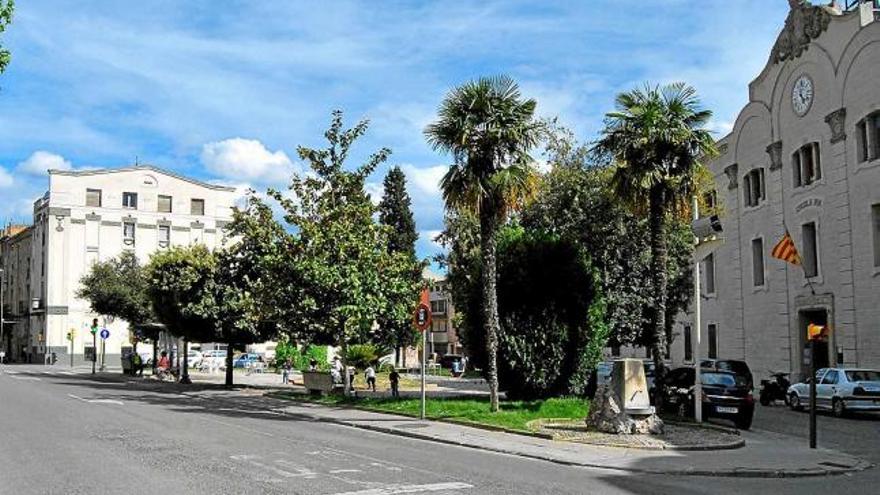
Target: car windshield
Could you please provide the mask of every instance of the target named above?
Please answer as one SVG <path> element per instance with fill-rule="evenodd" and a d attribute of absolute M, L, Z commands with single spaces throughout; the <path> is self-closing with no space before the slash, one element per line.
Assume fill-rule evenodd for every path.
<path fill-rule="evenodd" d="M 880 382 L 880 371 L 870 370 L 851 370 L 845 372 L 849 382 L 871 381 L 875 381 Z"/>
<path fill-rule="evenodd" d="M 705 372 L 701 374 L 701 380 L 704 385 L 710 385 L 731 387 L 736 386 L 745 386 L 746 384 L 744 378 L 736 375 L 725 373 L 717 373 Z"/>

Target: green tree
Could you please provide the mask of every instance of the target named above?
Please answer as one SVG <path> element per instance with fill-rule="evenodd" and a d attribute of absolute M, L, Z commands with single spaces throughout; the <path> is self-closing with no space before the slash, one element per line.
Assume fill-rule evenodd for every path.
<path fill-rule="evenodd" d="M 686 209 L 693 193 L 701 158 L 715 155 L 714 140 L 705 126 L 711 117 L 711 112 L 701 108 L 695 89 L 683 83 L 676 83 L 667 86 L 638 89 L 619 94 L 616 99 L 616 111 L 607 114 L 601 136 L 594 149 L 614 162 L 613 189 L 634 211 L 647 216 L 650 239 L 650 263 L 652 286 L 655 296 L 649 310 L 651 351 L 659 375 L 663 374 L 663 356 L 666 350 L 668 270 L 668 241 L 667 227 L 671 213 Z"/>
<path fill-rule="evenodd" d="M 132 251 L 123 251 L 119 256 L 93 264 L 80 281 L 80 286 L 76 293 L 77 297 L 88 302 L 93 313 L 124 320 L 129 324 L 136 338 L 146 338 L 155 341 L 158 335 L 151 333 L 138 332 L 136 329 L 141 325 L 150 323 L 155 320 L 150 299 L 148 295 L 148 281 L 145 271 Z"/>
<path fill-rule="evenodd" d="M 4 33 L 6 29 L 12 21 L 15 7 L 14 0 L 0 0 L 0 34 Z M 0 44 L 0 75 L 4 72 L 11 59 L 11 53 Z"/>
<path fill-rule="evenodd" d="M 388 227 L 388 250 L 393 253 L 401 253 L 407 255 L 413 261 L 412 283 L 417 285 L 420 281 L 422 264 L 416 262 L 415 244 L 418 238 L 416 227 L 411 208 L 411 200 L 406 188 L 406 178 L 404 172 L 398 167 L 392 167 L 384 179 L 384 193 L 381 201 L 378 206 L 380 224 Z M 378 322 L 385 332 L 386 340 L 385 344 L 395 349 L 395 363 L 400 363 L 400 349 L 414 344 L 417 334 L 412 325 L 410 315 L 406 315 L 400 320 L 390 320 Z M 403 300 L 401 304 L 410 306 L 414 305 L 414 300 Z"/>
<path fill-rule="evenodd" d="M 539 179 L 528 152 L 539 143 L 543 127 L 534 117 L 536 100 L 522 98 L 517 84 L 511 78 L 503 77 L 483 78 L 468 82 L 450 92 L 440 105 L 437 120 L 426 128 L 425 135 L 430 146 L 453 156 L 453 163 L 440 183 L 447 209 L 471 211 L 478 215 L 480 226 L 480 244 L 482 303 L 488 360 L 487 365 L 491 410 L 498 411 L 498 390 L 497 355 L 499 323 L 497 294 L 496 251 L 496 232 L 506 219 L 509 212 L 518 208 L 534 193 Z"/>
<path fill-rule="evenodd" d="M 298 148 L 299 156 L 311 167 L 311 173 L 293 175 L 290 197 L 273 190 L 268 192 L 285 210 L 285 219 L 293 232 L 284 260 L 277 268 L 296 274 L 298 286 L 291 288 L 296 298 L 291 309 L 291 318 L 297 321 L 296 333 L 303 340 L 313 343 L 340 345 L 344 360 L 349 342 L 367 342 L 383 339 L 376 332 L 375 324 L 379 321 L 400 321 L 409 317 L 417 297 L 418 285 L 413 283 L 412 274 L 416 268 L 413 257 L 409 253 L 389 251 L 389 227 L 378 224 L 372 217 L 377 212 L 364 189 L 365 179 L 390 155 L 390 150 L 383 148 L 369 157 L 364 163 L 353 170 L 346 169 L 344 165 L 353 143 L 366 132 L 369 123 L 362 121 L 350 129 L 343 129 L 342 112 L 336 111 L 325 137 L 330 145 L 326 149 Z M 344 373 L 347 392 L 350 385 Z"/>

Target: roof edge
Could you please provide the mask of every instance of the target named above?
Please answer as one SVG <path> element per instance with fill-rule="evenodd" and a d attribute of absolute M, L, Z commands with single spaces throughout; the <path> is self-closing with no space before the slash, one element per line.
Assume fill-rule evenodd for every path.
<path fill-rule="evenodd" d="M 70 176 L 76 177 L 98 175 L 132 171 L 151 171 L 182 180 L 203 187 L 214 190 L 229 192 L 233 192 L 237 189 L 233 187 L 214 184 L 191 178 L 166 169 L 150 165 L 132 165 L 116 168 L 112 168 L 81 170 L 68 170 L 52 169 L 48 170 L 49 175 Z"/>

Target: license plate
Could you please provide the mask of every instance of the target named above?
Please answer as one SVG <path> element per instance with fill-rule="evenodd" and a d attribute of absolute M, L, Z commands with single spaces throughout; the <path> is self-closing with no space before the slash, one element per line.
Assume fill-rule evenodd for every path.
<path fill-rule="evenodd" d="M 738 413 L 738 408 L 734 407 L 727 407 L 719 406 L 717 407 L 716 408 L 717 412 L 721 413 L 734 414 Z"/>

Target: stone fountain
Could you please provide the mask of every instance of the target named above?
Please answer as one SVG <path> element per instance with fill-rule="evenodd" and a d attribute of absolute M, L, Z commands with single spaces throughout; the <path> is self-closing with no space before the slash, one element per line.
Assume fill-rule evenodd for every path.
<path fill-rule="evenodd" d="M 654 407 L 650 405 L 649 391 L 642 361 L 635 359 L 621 359 L 614 362 L 610 383 L 599 386 L 593 400 L 590 413 L 586 421 L 588 426 L 598 431 L 617 434 L 663 434 L 663 422 L 655 413 Z"/>

